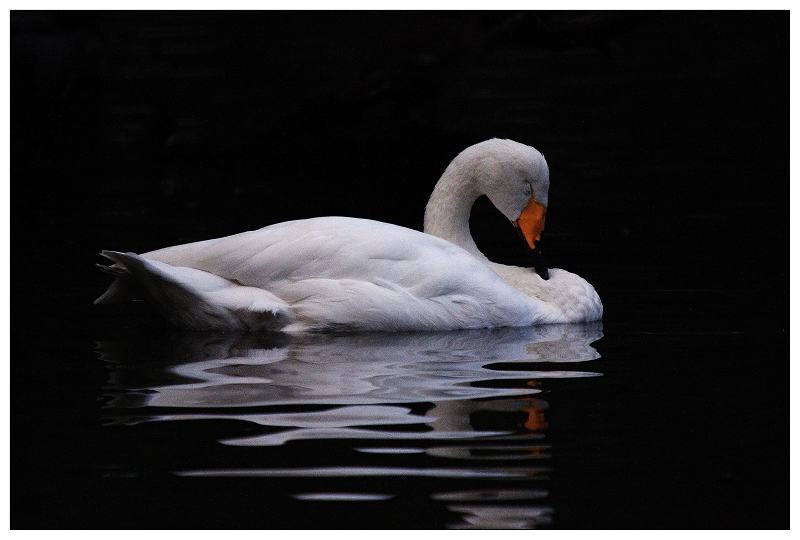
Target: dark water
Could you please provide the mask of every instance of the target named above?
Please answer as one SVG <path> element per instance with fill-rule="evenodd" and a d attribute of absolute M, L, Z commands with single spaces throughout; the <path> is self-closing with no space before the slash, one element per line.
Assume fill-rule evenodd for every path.
<path fill-rule="evenodd" d="M 644 13 L 42 13 L 13 13 L 11 17 L 11 523 L 13 528 L 787 528 L 789 524 L 788 13 Z M 549 160 L 552 186 L 543 248 L 551 266 L 572 270 L 595 284 L 606 310 L 602 324 L 425 334 L 292 337 L 185 333 L 170 330 L 147 306 L 101 309 L 90 304 L 108 282 L 93 266 L 101 249 L 145 250 L 237 232 L 284 220 L 334 214 L 373 218 L 419 229 L 429 191 L 451 158 L 466 146 L 497 135 L 537 146 Z M 511 264 L 524 262 L 515 233 L 487 201 L 479 201 L 471 219 L 477 243 L 492 259 Z"/>

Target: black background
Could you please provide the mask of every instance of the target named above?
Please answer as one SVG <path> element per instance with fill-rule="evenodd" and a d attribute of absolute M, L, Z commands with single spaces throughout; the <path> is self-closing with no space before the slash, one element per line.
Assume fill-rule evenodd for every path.
<path fill-rule="evenodd" d="M 493 137 L 511 138 L 537 147 L 549 160 L 552 184 L 544 244 L 549 263 L 587 277 L 605 304 L 604 339 L 596 345 L 618 383 L 597 396 L 581 382 L 563 384 L 584 401 L 560 404 L 551 397 L 552 419 L 585 425 L 586 441 L 554 440 L 563 450 L 554 454 L 556 525 L 568 528 L 788 528 L 789 12 L 257 12 L 11 12 L 11 409 L 12 528 L 223 526 L 235 523 L 201 512 L 187 521 L 157 513 L 163 503 L 197 509 L 198 500 L 187 493 L 176 499 L 163 485 L 149 493 L 107 493 L 86 471 L 101 438 L 96 400 L 105 374 L 84 352 L 120 325 L 159 325 L 90 306 L 108 283 L 93 267 L 101 248 L 142 252 L 173 244 L 221 236 L 285 220 L 324 215 L 351 215 L 420 228 L 427 195 L 447 164 L 465 146 Z M 484 200 L 472 212 L 476 242 L 492 259 L 517 262 L 515 232 Z M 340 516 L 339 520 L 311 519 L 306 526 L 359 526 Z M 391 516 L 363 518 L 366 526 L 399 526 Z M 234 497 L 224 511 L 245 512 Z M 270 526 L 250 516 L 251 526 Z"/>

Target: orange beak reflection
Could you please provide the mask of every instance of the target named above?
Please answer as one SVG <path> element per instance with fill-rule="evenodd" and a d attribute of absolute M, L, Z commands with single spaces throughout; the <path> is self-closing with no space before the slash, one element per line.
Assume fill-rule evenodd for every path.
<path fill-rule="evenodd" d="M 536 243 L 541 240 L 541 235 L 545 225 L 546 207 L 537 202 L 533 196 L 522 212 L 517 220 L 512 222 L 524 238 L 531 250 L 536 249 Z"/>

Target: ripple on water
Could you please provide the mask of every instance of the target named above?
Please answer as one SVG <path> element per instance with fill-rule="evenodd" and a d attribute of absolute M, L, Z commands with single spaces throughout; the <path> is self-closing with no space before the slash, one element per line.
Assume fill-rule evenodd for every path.
<path fill-rule="evenodd" d="M 547 403 L 541 390 L 547 379 L 597 377 L 597 371 L 562 369 L 565 363 L 578 364 L 599 358 L 591 343 L 603 336 L 600 323 L 590 325 L 559 325 L 551 327 L 428 333 L 280 337 L 228 334 L 181 333 L 147 342 L 98 344 L 99 355 L 111 368 L 105 417 L 107 429 L 138 431 L 126 451 L 134 453 L 143 433 L 153 433 L 154 441 L 165 444 L 160 426 L 184 426 L 182 433 L 208 439 L 211 450 L 188 451 L 193 458 L 191 466 L 164 465 L 161 471 L 179 478 L 282 479 L 283 496 L 298 503 L 347 504 L 382 501 L 390 505 L 400 495 L 427 507 L 435 503 L 455 517 L 444 525 L 450 528 L 530 528 L 550 523 L 555 510 L 547 504 L 551 455 L 559 450 L 547 442 Z M 400 491 L 382 491 L 380 479 L 391 478 Z M 115 464 L 116 478 L 128 473 L 123 460 Z M 313 482 L 313 489 L 300 488 L 292 482 Z M 150 455 L 155 448 L 142 443 L 141 453 Z M 357 482 L 378 483 L 368 489 Z"/>

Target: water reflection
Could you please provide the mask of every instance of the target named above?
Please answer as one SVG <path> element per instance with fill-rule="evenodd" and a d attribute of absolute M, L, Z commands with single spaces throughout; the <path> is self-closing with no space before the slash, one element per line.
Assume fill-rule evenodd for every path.
<path fill-rule="evenodd" d="M 250 428 L 229 429 L 230 435 L 213 435 L 220 448 L 260 448 L 256 463 L 245 466 L 233 459 L 221 467 L 217 456 L 209 465 L 170 471 L 180 477 L 220 477 L 344 479 L 389 477 L 437 479 L 420 496 L 443 505 L 462 520 L 448 525 L 457 528 L 524 528 L 549 523 L 553 509 L 544 504 L 551 447 L 545 442 L 547 402 L 540 398 L 542 381 L 551 378 L 599 376 L 595 370 L 563 368 L 599 358 L 591 344 L 602 336 L 601 323 L 435 333 L 285 336 L 280 335 L 177 333 L 164 338 L 133 342 L 99 342 L 99 354 L 110 367 L 106 421 L 116 427 L 193 421 L 201 434 L 207 421 Z M 288 444 L 304 445 L 306 457 L 327 441 L 349 444 L 351 459 L 339 464 L 315 463 L 300 457 L 288 466 L 275 467 L 271 454 Z M 393 492 L 343 491 L 341 482 L 330 481 L 329 490 L 286 493 L 298 504 L 308 501 L 385 501 L 398 495 Z"/>

